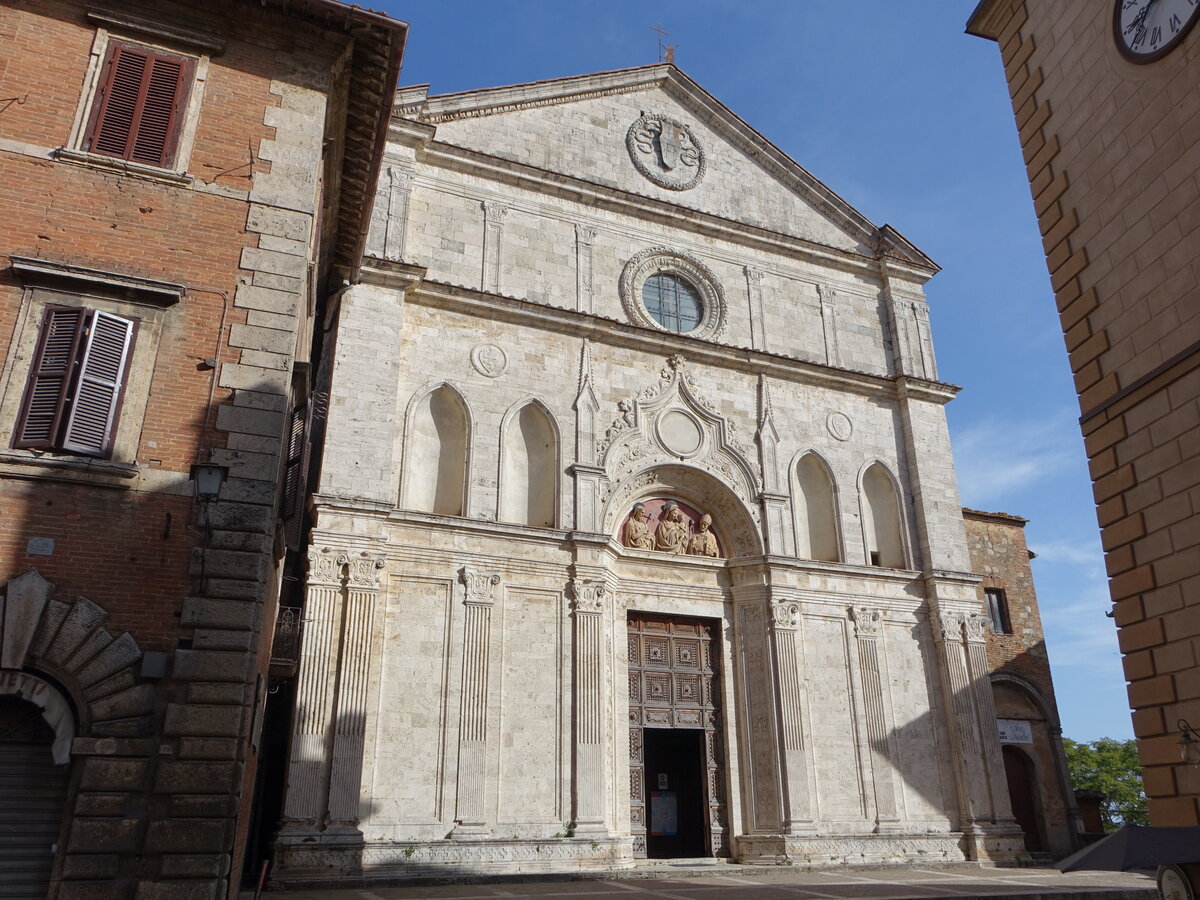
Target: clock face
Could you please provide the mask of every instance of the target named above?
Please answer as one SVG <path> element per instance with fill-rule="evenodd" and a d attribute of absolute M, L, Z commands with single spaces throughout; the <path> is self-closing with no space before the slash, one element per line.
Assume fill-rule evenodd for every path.
<path fill-rule="evenodd" d="M 1136 63 L 1147 63 L 1162 57 L 1180 43 L 1200 16 L 1200 0 L 1114 0 L 1113 28 L 1116 45 L 1125 58 Z"/>

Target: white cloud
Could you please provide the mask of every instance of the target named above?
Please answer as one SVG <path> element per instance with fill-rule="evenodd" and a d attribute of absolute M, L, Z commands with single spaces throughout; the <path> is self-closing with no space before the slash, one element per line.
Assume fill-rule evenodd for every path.
<path fill-rule="evenodd" d="M 953 443 L 961 496 L 965 505 L 977 508 L 995 508 L 999 506 L 1013 506 L 1012 497 L 1062 473 L 1078 462 L 1081 455 L 1078 432 L 1070 416 L 1054 414 L 1039 421 L 1004 421 L 991 417 L 974 422 L 955 433 Z"/>

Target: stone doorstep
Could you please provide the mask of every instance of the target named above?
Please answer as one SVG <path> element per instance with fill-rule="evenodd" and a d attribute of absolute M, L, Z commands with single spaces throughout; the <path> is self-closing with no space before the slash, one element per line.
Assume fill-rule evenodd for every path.
<path fill-rule="evenodd" d="M 377 890 L 416 888 L 440 885 L 509 885 L 588 881 L 657 880 L 777 876 L 780 880 L 796 874 L 797 882 L 774 880 L 731 890 L 738 893 L 760 887 L 765 890 L 785 884 L 801 891 L 808 887 L 851 900 L 857 897 L 878 899 L 880 886 L 894 885 L 897 892 L 888 894 L 888 900 L 907 900 L 911 898 L 956 898 L 1005 897 L 1011 900 L 1160 900 L 1152 875 L 1127 872 L 1061 873 L 1054 869 L 1000 868 L 962 861 L 946 865 L 922 864 L 919 871 L 928 877 L 920 878 L 911 864 L 823 867 L 807 865 L 778 865 L 744 864 L 722 859 L 700 858 L 692 859 L 636 860 L 632 867 L 591 868 L 570 871 L 432 874 L 387 878 L 337 877 L 296 879 L 294 888 L 269 876 L 266 898 L 306 898 L 312 900 L 325 896 L 330 888 Z M 956 885 L 948 878 L 963 879 L 962 894 L 946 892 Z M 253 891 L 242 890 L 237 900 L 255 900 Z M 887 874 L 909 872 L 913 877 L 890 880 Z M 405 892 L 396 894 L 396 900 L 421 896 Z M 853 889 L 857 886 L 867 889 L 861 895 Z M 747 900 L 753 900 L 753 893 L 746 893 Z M 493 894 L 479 894 L 480 900 Z"/>

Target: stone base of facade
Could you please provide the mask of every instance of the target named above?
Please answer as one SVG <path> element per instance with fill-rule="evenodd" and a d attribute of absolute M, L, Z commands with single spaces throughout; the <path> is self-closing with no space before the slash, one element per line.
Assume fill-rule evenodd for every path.
<path fill-rule="evenodd" d="M 1025 846 L 1023 831 L 1015 823 L 1008 825 L 977 826 L 964 832 L 970 858 L 979 862 L 999 866 L 1032 865 L 1032 859 Z"/>
<path fill-rule="evenodd" d="M 966 837 L 960 833 L 916 834 L 891 833 L 885 834 L 817 835 L 742 835 L 735 839 L 738 862 L 745 864 L 804 866 L 814 868 L 892 865 L 915 863 L 934 864 L 960 863 L 971 859 Z"/>
<path fill-rule="evenodd" d="M 634 866 L 632 839 L 602 835 L 567 838 L 527 839 L 467 839 L 459 837 L 448 840 L 401 842 L 348 841 L 340 836 L 284 834 L 277 840 L 275 862 L 271 877 L 272 888 L 346 886 L 358 883 L 419 879 L 464 880 L 510 875 L 582 872 L 592 870 L 619 870 Z"/>

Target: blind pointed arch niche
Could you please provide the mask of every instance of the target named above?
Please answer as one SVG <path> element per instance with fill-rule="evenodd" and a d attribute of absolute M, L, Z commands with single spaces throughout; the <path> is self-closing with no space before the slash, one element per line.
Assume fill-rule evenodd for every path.
<path fill-rule="evenodd" d="M 862 477 L 862 510 L 865 546 L 868 564 L 891 568 L 906 568 L 907 562 L 903 539 L 899 498 L 896 483 L 886 468 L 877 462 L 869 466 Z"/>
<path fill-rule="evenodd" d="M 441 385 L 418 400 L 411 418 L 404 505 L 415 510 L 443 515 L 460 516 L 465 514 L 465 491 L 469 440 L 468 414 L 465 404 L 456 392 L 447 385 Z"/>
<path fill-rule="evenodd" d="M 803 559 L 837 562 L 841 561 L 841 555 L 836 513 L 836 492 L 832 475 L 828 467 L 816 453 L 808 452 L 798 461 L 793 471 L 793 501 L 795 505 L 796 556 Z"/>
<path fill-rule="evenodd" d="M 507 417 L 503 427 L 501 460 L 499 517 L 502 522 L 555 528 L 558 491 L 557 432 L 549 415 L 537 401 L 529 401 Z"/>

